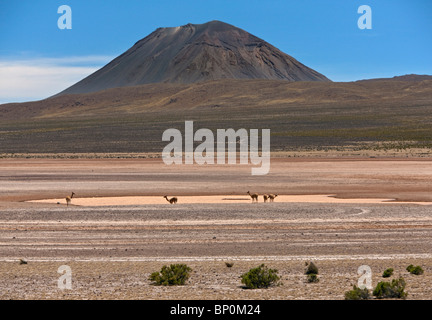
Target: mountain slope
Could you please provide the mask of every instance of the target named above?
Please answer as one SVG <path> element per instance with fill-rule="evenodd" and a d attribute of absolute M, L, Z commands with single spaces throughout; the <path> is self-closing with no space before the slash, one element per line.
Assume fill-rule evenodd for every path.
<path fill-rule="evenodd" d="M 184 130 L 185 120 L 194 121 L 194 128 L 208 128 L 214 132 L 218 129 L 262 128 L 271 129 L 271 151 L 321 150 L 376 150 L 425 148 L 426 152 L 432 149 L 432 80 L 412 81 L 377 80 L 340 83 L 336 82 L 292 82 L 281 80 L 240 80 L 226 79 L 189 84 L 161 83 L 111 89 L 87 94 L 64 95 L 33 102 L 0 105 L 0 155 L 7 153 L 140 153 L 150 152 L 160 154 L 167 143 L 162 140 L 162 133 L 169 128 Z"/>
<path fill-rule="evenodd" d="M 312 105 L 321 106 L 324 110 L 328 104 L 336 106 L 345 106 L 348 111 L 351 107 L 362 105 L 371 107 L 373 111 L 380 112 L 379 108 L 383 105 L 392 106 L 397 110 L 409 113 L 408 106 L 418 105 L 431 106 L 432 96 L 432 80 L 414 81 L 395 81 L 390 78 L 379 80 L 367 80 L 352 82 L 292 82 L 280 80 L 265 80 L 261 79 L 247 80 L 228 79 L 202 82 L 191 84 L 161 83 L 114 88 L 91 93 L 79 94 L 61 95 L 42 100 L 19 103 L 12 103 L 0 105 L 0 122 L 31 121 L 38 119 L 79 119 L 114 117 L 132 115 L 150 112 L 183 112 L 189 110 L 198 113 L 202 110 L 224 110 L 228 113 L 232 110 L 237 109 L 243 112 L 269 112 L 273 107 L 282 110 L 294 106 L 305 108 Z"/>
<path fill-rule="evenodd" d="M 288 55 L 261 39 L 241 29 L 219 21 L 213 21 L 203 24 L 188 24 L 180 27 L 166 28 L 159 28 L 145 38 L 137 42 L 134 46 L 102 68 L 59 94 L 66 94 L 94 92 L 111 88 L 130 86 L 153 83 L 175 83 L 186 84 L 210 80 L 227 79 L 266 79 L 296 81 L 331 81 L 323 75 L 307 67 L 292 57 Z"/>

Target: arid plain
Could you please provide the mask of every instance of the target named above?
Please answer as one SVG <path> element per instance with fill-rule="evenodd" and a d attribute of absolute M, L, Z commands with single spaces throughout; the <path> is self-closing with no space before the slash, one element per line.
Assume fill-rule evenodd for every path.
<path fill-rule="evenodd" d="M 372 286 L 376 285 L 385 269 L 394 268 L 394 277 L 403 276 L 407 284 L 408 299 L 431 299 L 432 199 L 431 117 L 432 79 L 430 75 L 409 74 L 390 78 L 335 82 L 261 39 L 235 26 L 219 21 L 157 29 L 99 70 L 54 96 L 42 100 L 0 105 L 0 299 L 344 299 L 344 293 L 358 283 L 360 266 L 369 265 L 372 271 Z M 202 127 L 216 133 L 219 129 L 271 129 L 271 169 L 268 175 L 252 176 L 250 165 L 165 165 L 160 157 L 167 144 L 163 136 L 167 129 L 185 130 L 184 141 L 196 146 L 199 141 L 186 134 L 186 121 L 193 121 L 193 133 Z M 147 278 L 165 264 L 184 262 L 193 269 L 187 285 L 175 287 L 154 287 Z M 245 290 L 239 276 L 262 263 L 279 270 L 283 285 L 259 290 Z M 59 267 L 70 266 L 72 287 L 62 290 L 58 287 Z M 319 283 L 306 283 L 305 262 L 317 263 Z M 424 274 L 416 276 L 405 271 L 409 264 L 422 266 Z M 263 203 L 263 193 L 278 195 L 274 202 Z M 260 194 L 258 203 L 252 203 L 247 191 Z M 178 197 L 178 203 L 172 205 L 163 197 Z M 70 205 L 66 205 L 66 198 L 75 192 Z"/>
<path fill-rule="evenodd" d="M 249 165 L 166 166 L 161 159 L 68 159 L 6 158 L 0 160 L 0 299 L 293 299 L 343 299 L 345 294 L 359 279 L 357 268 L 366 264 L 372 268 L 372 286 L 376 285 L 385 269 L 394 268 L 394 277 L 403 276 L 407 284 L 408 299 L 431 299 L 432 245 L 432 162 L 427 158 L 272 158 L 270 174 L 263 176 L 252 176 Z M 283 285 L 266 289 L 248 290 L 241 288 L 240 275 L 262 263 L 279 270 Z M 171 263 L 185 263 L 193 269 L 186 286 L 172 287 L 153 286 L 148 279 L 150 274 Z M 72 271 L 72 289 L 59 290 L 57 284 L 60 275 L 57 271 L 61 265 L 68 265 Z M 319 269 L 319 283 L 306 283 L 305 262 L 314 261 Z M 405 269 L 410 264 L 421 265 L 425 272 L 418 276 L 409 274 Z M 262 193 L 279 194 L 273 203 L 263 203 Z M 252 203 L 246 191 L 260 193 L 259 203 Z M 178 196 L 178 204 L 170 205 L 164 197 Z M 75 195 L 69 208 L 64 199 L 73 191 Z M 226 267 L 225 262 L 233 263 L 232 267 Z M 19 264 L 22 258 L 28 263 Z"/>

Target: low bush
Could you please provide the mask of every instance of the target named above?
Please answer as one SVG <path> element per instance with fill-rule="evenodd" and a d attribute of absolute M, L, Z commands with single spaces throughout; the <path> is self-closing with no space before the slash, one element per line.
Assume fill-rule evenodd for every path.
<path fill-rule="evenodd" d="M 393 275 L 394 268 L 393 270 L 393 268 L 389 268 L 387 269 L 383 272 L 383 273 L 382 277 L 387 278 Z"/>
<path fill-rule="evenodd" d="M 365 300 L 370 298 L 370 294 L 368 289 L 367 288 L 361 289 L 358 287 L 354 285 L 352 290 L 345 292 L 345 300 Z"/>
<path fill-rule="evenodd" d="M 319 279 L 317 275 L 313 273 L 309 274 L 307 276 L 307 282 L 310 283 L 315 283 L 319 282 Z"/>
<path fill-rule="evenodd" d="M 405 269 L 412 274 L 416 275 L 420 275 L 424 273 L 423 268 L 422 270 L 421 266 L 416 266 L 410 265 Z"/>
<path fill-rule="evenodd" d="M 373 294 L 376 298 L 380 299 L 385 298 L 396 298 L 405 299 L 407 295 L 408 294 L 404 291 L 405 289 L 406 283 L 402 277 L 398 278 L 400 279 L 393 279 L 390 284 L 390 282 L 385 282 L 383 281 L 379 282 L 373 292 Z"/>
<path fill-rule="evenodd" d="M 241 277 L 241 281 L 246 287 L 250 289 L 265 288 L 276 285 L 280 285 L 280 277 L 276 274 L 279 272 L 275 269 L 270 269 L 262 263 L 261 265 L 255 268 L 250 269 L 247 273 L 244 273 Z"/>
<path fill-rule="evenodd" d="M 149 280 L 153 281 L 154 285 L 163 285 L 167 286 L 180 285 L 184 285 L 187 280 L 188 280 L 190 271 L 193 269 L 184 264 L 173 264 L 169 266 L 164 265 L 160 272 L 155 272 L 150 275 Z"/>
<path fill-rule="evenodd" d="M 318 273 L 318 267 L 312 262 L 308 263 L 306 263 L 307 267 L 305 273 L 306 275 L 310 274 L 314 274 L 317 275 Z"/>

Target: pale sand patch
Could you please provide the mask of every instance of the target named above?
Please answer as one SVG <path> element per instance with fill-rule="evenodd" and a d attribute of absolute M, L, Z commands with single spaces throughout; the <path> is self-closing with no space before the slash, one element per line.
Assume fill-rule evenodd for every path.
<path fill-rule="evenodd" d="M 274 202 L 283 203 L 341 203 L 368 204 L 387 203 L 432 205 L 432 202 L 397 202 L 393 199 L 377 198 L 368 198 L 346 199 L 337 198 L 333 195 L 279 195 Z M 166 199 L 160 196 L 124 196 L 120 197 L 104 197 L 74 198 L 71 204 L 78 206 L 115 206 L 136 205 L 159 204 L 171 205 Z M 235 195 L 221 195 L 217 196 L 182 196 L 178 197 L 178 204 L 193 204 L 216 203 L 251 203 L 251 199 L 247 196 Z M 41 200 L 33 200 L 28 202 L 40 203 L 65 204 L 65 199 L 45 199 Z M 261 195 L 258 202 L 264 203 Z"/>

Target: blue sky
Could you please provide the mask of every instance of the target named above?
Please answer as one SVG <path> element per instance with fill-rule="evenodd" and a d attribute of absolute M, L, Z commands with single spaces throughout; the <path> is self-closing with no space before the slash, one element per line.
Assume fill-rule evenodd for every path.
<path fill-rule="evenodd" d="M 43 99 L 64 89 L 95 71 L 128 49 L 137 41 L 143 38 L 159 27 L 173 27 L 191 23 L 198 24 L 213 20 L 219 20 L 239 27 L 263 39 L 334 81 L 353 81 L 361 79 L 393 76 L 413 73 L 422 74 L 432 74 L 432 0 L 273 0 L 196 0 L 188 1 L 160 0 L 156 1 L 138 0 L 115 1 L 111 0 L 0 0 L 0 103 Z M 68 5 L 72 10 L 72 30 L 60 30 L 56 24 L 61 15 L 57 11 L 60 5 Z M 357 10 L 360 5 L 369 5 L 372 10 L 372 30 L 359 29 L 357 23 L 360 15 Z"/>

